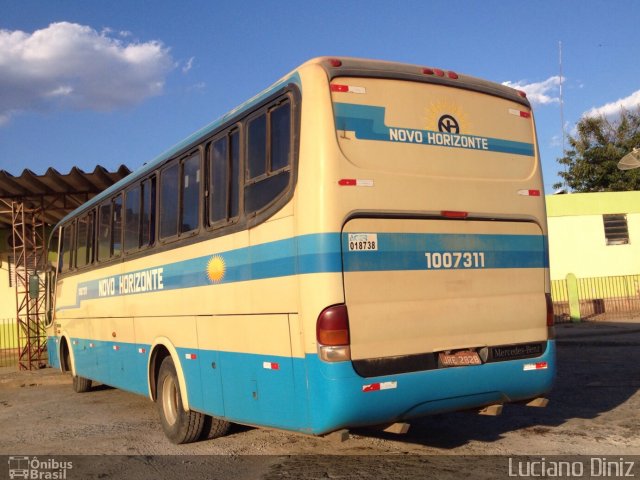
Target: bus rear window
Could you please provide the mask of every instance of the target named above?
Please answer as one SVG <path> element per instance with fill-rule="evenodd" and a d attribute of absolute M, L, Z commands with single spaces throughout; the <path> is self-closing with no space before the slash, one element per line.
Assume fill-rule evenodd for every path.
<path fill-rule="evenodd" d="M 343 77 L 332 80 L 334 84 L 345 85 L 350 89 L 333 89 L 332 94 L 336 134 L 341 149 L 349 160 L 362 168 L 393 173 L 434 176 L 450 178 L 487 179 L 528 179 L 534 172 L 537 164 L 533 121 L 530 108 L 513 100 L 463 88 L 393 79 Z"/>

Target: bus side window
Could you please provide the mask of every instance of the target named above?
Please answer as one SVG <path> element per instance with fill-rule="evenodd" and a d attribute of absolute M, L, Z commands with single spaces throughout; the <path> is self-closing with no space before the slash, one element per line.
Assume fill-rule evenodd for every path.
<path fill-rule="evenodd" d="M 160 182 L 160 238 L 164 239 L 178 234 L 178 184 L 179 164 L 175 163 L 161 171 Z"/>
<path fill-rule="evenodd" d="M 225 136 L 212 143 L 210 153 L 210 160 L 209 171 L 210 175 L 209 194 L 209 219 L 211 225 L 227 219 L 227 213 L 228 201 L 227 197 L 228 183 L 228 158 L 227 137 Z"/>
<path fill-rule="evenodd" d="M 239 216 L 239 204 L 240 198 L 239 194 L 241 190 L 240 183 L 240 134 L 239 130 L 234 130 L 230 136 L 230 153 L 231 175 L 229 186 L 229 218 L 235 218 Z"/>
<path fill-rule="evenodd" d="M 98 249 L 97 254 L 98 261 L 104 261 L 110 259 L 111 233 L 111 201 L 100 204 L 98 211 L 98 238 L 97 245 Z"/>
<path fill-rule="evenodd" d="M 153 244 L 155 240 L 155 223 L 156 201 L 156 180 L 154 176 L 142 182 L 142 204 L 141 213 L 142 217 L 141 222 L 141 246 L 148 246 Z"/>
<path fill-rule="evenodd" d="M 200 155 L 199 151 L 181 162 L 182 169 L 181 206 L 181 225 L 180 232 L 183 233 L 193 231 L 198 229 L 200 216 L 199 212 L 200 198 Z"/>
<path fill-rule="evenodd" d="M 240 137 L 237 129 L 217 139 L 211 144 L 209 170 L 209 225 L 223 225 L 239 215 L 239 171 L 240 165 L 239 148 Z"/>
<path fill-rule="evenodd" d="M 137 185 L 125 191 L 125 217 L 124 240 L 124 250 L 127 252 L 137 249 L 140 245 L 140 221 L 141 217 L 140 212 L 141 208 L 141 189 L 139 185 Z"/>
<path fill-rule="evenodd" d="M 74 241 L 74 222 L 63 227 L 62 249 L 61 264 L 61 272 L 63 273 L 69 271 L 72 267 L 73 256 L 74 248 L 73 249 Z"/>
<path fill-rule="evenodd" d="M 92 255 L 93 251 L 93 212 L 91 212 L 78 219 L 77 228 L 77 242 L 76 265 L 79 269 L 92 263 L 93 257 Z"/>
<path fill-rule="evenodd" d="M 119 256 L 122 251 L 122 195 L 119 195 L 113 199 L 112 238 L 112 256 Z"/>
<path fill-rule="evenodd" d="M 254 214 L 259 211 L 278 198 L 288 187 L 290 180 L 291 148 L 291 103 L 287 100 L 249 122 L 248 131 L 247 172 L 247 179 L 245 188 L 244 205 L 245 213 Z"/>

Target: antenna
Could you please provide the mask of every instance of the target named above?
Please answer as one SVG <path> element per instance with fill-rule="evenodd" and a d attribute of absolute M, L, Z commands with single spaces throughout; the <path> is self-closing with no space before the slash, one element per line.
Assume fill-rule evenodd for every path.
<path fill-rule="evenodd" d="M 566 157 L 565 138 L 564 111 L 563 90 L 563 80 L 562 57 L 562 43 L 563 42 L 559 41 L 559 82 L 559 89 L 560 111 L 561 128 L 562 138 L 562 156 Z M 563 183 L 565 188 L 569 187 L 568 186 L 566 178 L 563 178 Z M 565 164 L 564 169 L 564 173 L 567 174 L 567 167 Z"/>

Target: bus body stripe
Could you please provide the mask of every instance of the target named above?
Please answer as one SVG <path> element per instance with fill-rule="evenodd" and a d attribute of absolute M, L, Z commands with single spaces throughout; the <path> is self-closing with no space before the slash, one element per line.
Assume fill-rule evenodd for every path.
<path fill-rule="evenodd" d="M 555 373 L 555 341 L 549 341 L 545 353 L 534 361 L 536 365 L 546 362 L 548 368 L 528 372 L 523 367 L 532 363 L 532 359 L 511 360 L 470 367 L 445 368 L 402 374 L 401 382 L 397 376 L 362 378 L 354 371 L 351 362 L 326 363 L 320 360 L 317 354 L 306 354 L 304 358 L 279 357 L 260 354 L 177 348 L 192 409 L 234 421 L 276 427 L 308 433 L 321 434 L 340 428 L 388 422 L 391 417 L 404 419 L 474 407 L 483 403 L 518 401 L 540 395 L 550 389 Z M 150 350 L 150 345 L 122 343 L 122 351 L 129 361 L 114 360 L 110 355 L 113 342 L 90 339 L 98 345 L 98 352 L 88 356 L 81 346 L 88 339 L 77 339 L 81 345 L 74 348 L 78 374 L 135 393 L 147 395 L 147 371 L 145 358 L 134 353 L 141 347 Z M 278 362 L 278 374 L 264 368 L 264 363 Z M 197 361 L 186 361 L 184 355 L 187 351 L 196 354 Z M 222 366 L 216 369 L 210 367 L 213 358 Z M 49 346 L 57 337 L 48 337 Z M 60 365 L 56 356 L 51 365 Z"/>
<path fill-rule="evenodd" d="M 287 276 L 318 273 L 369 271 L 395 271 L 426 270 L 425 252 L 484 252 L 484 269 L 523 268 L 548 268 L 545 237 L 541 235 L 450 234 L 377 233 L 378 249 L 374 251 L 349 251 L 348 233 L 327 233 L 306 235 L 223 252 L 213 252 L 209 255 L 111 276 L 80 282 L 77 287 L 75 304 L 58 306 L 56 311 L 78 308 L 82 301 L 125 295 L 152 293 L 159 289 L 140 289 L 140 277 L 152 270 L 162 272 L 162 290 L 168 290 L 199 287 L 217 284 L 266 279 Z M 207 274 L 207 267 L 213 256 L 220 257 L 224 260 L 224 275 L 213 282 Z M 112 289 L 106 292 L 100 287 L 103 282 L 111 283 Z M 129 291 L 123 286 L 125 282 L 132 287 Z"/>
<path fill-rule="evenodd" d="M 334 110 L 336 130 L 353 131 L 357 139 L 364 140 L 395 142 L 391 133 L 396 130 L 408 130 L 417 134 L 414 141 L 408 142 L 418 144 L 451 148 L 463 148 L 481 151 L 486 151 L 527 156 L 535 156 L 534 144 L 503 139 L 475 136 L 477 135 L 454 134 L 418 129 L 408 129 L 398 126 L 386 126 L 385 121 L 385 107 L 334 102 Z M 444 135 L 451 139 L 456 140 L 449 143 L 442 141 Z"/>

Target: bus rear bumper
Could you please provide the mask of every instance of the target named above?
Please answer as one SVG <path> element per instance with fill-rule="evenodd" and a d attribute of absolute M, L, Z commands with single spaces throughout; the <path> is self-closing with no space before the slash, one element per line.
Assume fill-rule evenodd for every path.
<path fill-rule="evenodd" d="M 355 372 L 350 362 L 328 363 L 321 361 L 317 355 L 307 355 L 307 369 L 309 375 L 311 430 L 313 434 L 322 434 L 342 428 L 355 427 L 402 421 L 432 414 L 478 408 L 491 404 L 517 402 L 541 396 L 550 390 L 555 376 L 555 341 L 549 340 L 544 354 L 540 357 L 484 364 L 477 366 L 447 368 L 364 379 Z"/>

